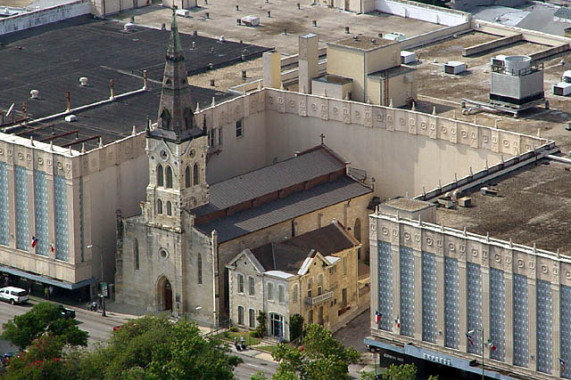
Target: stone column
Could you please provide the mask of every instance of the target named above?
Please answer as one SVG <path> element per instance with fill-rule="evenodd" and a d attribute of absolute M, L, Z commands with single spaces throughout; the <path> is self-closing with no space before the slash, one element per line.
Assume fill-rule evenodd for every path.
<path fill-rule="evenodd" d="M 535 272 L 528 278 L 528 290 L 529 310 L 528 319 L 529 323 L 528 338 L 529 352 L 530 358 L 528 368 L 532 371 L 537 371 L 537 302 L 537 294 Z"/>

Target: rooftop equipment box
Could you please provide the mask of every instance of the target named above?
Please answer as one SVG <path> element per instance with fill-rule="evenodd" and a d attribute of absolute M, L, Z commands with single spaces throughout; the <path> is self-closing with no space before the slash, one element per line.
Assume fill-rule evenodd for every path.
<path fill-rule="evenodd" d="M 443 65 L 443 72 L 450 74 L 456 75 L 466 71 L 467 69 L 466 64 L 462 62 L 455 61 L 451 61 L 444 64 Z"/>
<path fill-rule="evenodd" d="M 401 64 L 408 64 L 412 63 L 416 61 L 416 56 L 414 52 L 403 51 L 402 50 L 400 54 L 401 60 Z"/>

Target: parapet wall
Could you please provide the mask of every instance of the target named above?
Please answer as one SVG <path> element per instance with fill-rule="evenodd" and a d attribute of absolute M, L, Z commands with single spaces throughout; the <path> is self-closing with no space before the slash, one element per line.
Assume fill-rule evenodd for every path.
<path fill-rule="evenodd" d="M 375 10 L 385 13 L 408 18 L 425 21 L 448 26 L 455 26 L 470 21 L 471 15 L 468 13 L 463 12 L 411 1 L 401 0 L 375 0 Z"/>
<path fill-rule="evenodd" d="M 88 0 L 78 0 L 73 2 L 33 11 L 2 19 L 0 19 L 0 35 L 7 34 L 40 26 L 57 22 L 91 13 L 91 2 Z"/>

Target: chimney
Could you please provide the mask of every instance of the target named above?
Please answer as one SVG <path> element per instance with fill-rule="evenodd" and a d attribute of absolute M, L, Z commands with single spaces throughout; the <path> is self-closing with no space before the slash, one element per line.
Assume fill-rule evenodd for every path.
<path fill-rule="evenodd" d="M 26 102 L 23 102 L 22 105 L 22 112 L 24 124 L 25 126 L 27 123 L 27 107 Z"/>
<path fill-rule="evenodd" d="M 311 82 L 313 78 L 317 77 L 319 68 L 318 65 L 318 36 L 315 34 L 307 34 L 299 37 L 299 60 L 298 65 L 299 69 L 298 82 L 298 87 L 307 89 L 308 93 L 312 94 Z"/>
<path fill-rule="evenodd" d="M 71 108 L 71 96 L 69 90 L 66 94 L 66 112 L 70 112 Z"/>
<path fill-rule="evenodd" d="M 114 98 L 114 81 L 112 78 L 110 81 L 110 99 L 113 100 Z"/>
<path fill-rule="evenodd" d="M 144 70 L 143 73 L 143 89 L 146 90 L 148 89 L 148 77 L 147 70 Z"/>
<path fill-rule="evenodd" d="M 263 55 L 263 83 L 264 87 L 271 88 L 280 88 L 281 78 L 280 76 L 281 72 L 281 65 L 280 54 L 277 52 L 264 52 Z"/>

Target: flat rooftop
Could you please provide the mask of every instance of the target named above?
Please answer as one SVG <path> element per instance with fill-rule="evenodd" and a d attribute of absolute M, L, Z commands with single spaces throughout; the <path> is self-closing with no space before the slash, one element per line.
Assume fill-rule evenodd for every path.
<path fill-rule="evenodd" d="M 462 115 L 461 99 L 466 98 L 488 103 L 490 87 L 490 59 L 498 55 L 528 55 L 545 50 L 550 46 L 522 41 L 508 45 L 477 55 L 466 57 L 462 56 L 463 49 L 475 45 L 496 40 L 502 36 L 473 31 L 441 42 L 413 49 L 419 61 L 409 66 L 416 68 L 417 96 L 416 111 L 431 113 L 435 106 L 437 114 L 448 117 L 455 115 L 460 120 L 473 122 L 475 118 L 478 124 L 490 126 L 497 124 L 498 128 L 535 136 L 539 133 L 542 137 L 554 140 L 563 152 L 567 153 L 571 148 L 571 133 L 563 128 L 571 121 L 571 97 L 556 96 L 552 94 L 552 85 L 560 82 L 563 71 L 571 69 L 571 51 L 553 56 L 540 62 L 543 66 L 545 98 L 549 101 L 550 109 L 546 110 L 543 106 L 538 106 L 524 112 L 516 119 L 510 114 L 484 112 Z M 450 61 L 460 61 L 467 64 L 468 71 L 459 75 L 446 74 L 442 72 L 442 64 Z"/>
<path fill-rule="evenodd" d="M 470 232 L 485 235 L 489 232 L 490 236 L 508 241 L 512 238 L 513 243 L 531 246 L 535 243 L 537 248 L 555 252 L 559 249 L 562 254 L 571 255 L 571 175 L 570 166 L 542 159 L 536 165 L 523 168 L 485 186 L 498 190 L 498 196 L 482 195 L 479 190 L 467 195 L 472 198 L 472 207 L 467 208 L 459 207 L 452 209 L 438 208 L 436 215 L 437 223 L 460 229 L 465 227 Z"/>
<path fill-rule="evenodd" d="M 96 21 L 83 17 L 60 23 L 1 37 L 0 59 L 3 74 L 0 78 L 0 110 L 5 112 L 14 104 L 12 114 L 6 118 L 3 127 L 9 127 L 12 122 L 22 118 L 24 101 L 28 121 L 64 112 L 66 108 L 66 93 L 70 93 L 71 109 L 109 99 L 111 79 L 114 84 L 115 96 L 142 89 L 143 85 L 143 70 L 148 72 L 148 91 L 142 91 L 116 101 L 89 107 L 85 110 L 72 113 L 78 117 L 76 122 L 68 123 L 61 117 L 13 130 L 14 133 L 26 138 L 33 136 L 35 140 L 48 142 L 52 140 L 55 145 L 80 149 L 79 142 L 85 141 L 86 149 L 97 147 L 99 135 L 105 144 L 130 135 L 135 125 L 138 131 L 145 129 L 147 118 L 156 121 L 169 31 L 137 26 L 130 32 L 125 31 L 122 23 L 115 21 Z M 210 62 L 216 68 L 259 57 L 269 48 L 230 41 L 223 42 L 209 37 L 180 34 L 185 56 L 185 66 L 190 75 L 208 70 Z M 229 94 L 214 89 L 191 86 L 192 101 L 204 107 L 211 105 L 213 96 L 218 101 L 228 98 Z M 88 78 L 88 86 L 81 86 L 79 80 L 82 76 Z M 30 90 L 39 90 L 38 99 L 31 99 Z"/>
<path fill-rule="evenodd" d="M 355 35 L 355 36 L 347 38 L 337 41 L 328 43 L 330 44 L 328 45 L 339 46 L 365 51 L 369 51 L 377 49 L 383 46 L 399 43 L 397 41 L 384 39 L 380 37 L 376 37 L 360 35 Z"/>

